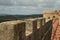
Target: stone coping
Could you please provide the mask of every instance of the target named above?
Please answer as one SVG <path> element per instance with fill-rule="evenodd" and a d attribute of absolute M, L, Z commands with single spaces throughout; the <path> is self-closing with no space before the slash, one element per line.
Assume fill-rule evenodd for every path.
<path fill-rule="evenodd" d="M 16 24 L 24 22 L 25 21 L 17 20 L 15 21 L 9 21 L 0 23 L 0 25 L 16 25 Z"/>

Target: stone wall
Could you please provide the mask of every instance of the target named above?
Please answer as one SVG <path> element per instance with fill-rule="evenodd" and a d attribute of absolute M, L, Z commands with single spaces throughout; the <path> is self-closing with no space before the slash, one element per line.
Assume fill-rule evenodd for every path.
<path fill-rule="evenodd" d="M 24 39 L 25 40 L 25 23 L 23 21 L 22 23 L 18 23 L 14 25 L 9 25 L 2 23 L 4 24 L 0 24 L 0 40 L 21 40 L 19 39 L 23 40 Z M 20 34 L 20 38 L 19 36 Z"/>
<path fill-rule="evenodd" d="M 15 26 L 10 25 L 12 26 L 0 25 L 0 40 L 14 40 L 13 36 L 14 38 L 14 28 L 13 27 Z"/>
<path fill-rule="evenodd" d="M 51 40 L 52 30 L 52 20 L 51 20 L 46 23 L 45 24 L 45 28 L 46 26 L 44 35 L 42 39 L 43 40 Z"/>
<path fill-rule="evenodd" d="M 45 25 L 46 23 L 45 18 L 37 18 L 33 19 L 29 19 L 25 20 L 22 22 L 19 21 L 15 22 L 10 22 L 12 21 L 8 22 L 0 23 L 0 40 L 42 40 L 42 39 L 47 31 L 47 26 Z M 48 27 L 49 29 L 49 25 L 47 23 Z M 48 33 L 48 35 L 49 35 L 49 34 Z"/>

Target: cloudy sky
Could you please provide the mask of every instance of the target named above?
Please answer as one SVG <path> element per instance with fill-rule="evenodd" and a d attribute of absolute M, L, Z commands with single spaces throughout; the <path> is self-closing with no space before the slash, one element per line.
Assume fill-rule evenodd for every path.
<path fill-rule="evenodd" d="M 60 0 L 0 0 L 0 14 L 15 14 L 13 15 L 17 14 L 15 15 L 20 14 L 26 15 L 33 14 L 42 14 L 42 11 L 47 10 L 56 10 L 60 8 Z"/>

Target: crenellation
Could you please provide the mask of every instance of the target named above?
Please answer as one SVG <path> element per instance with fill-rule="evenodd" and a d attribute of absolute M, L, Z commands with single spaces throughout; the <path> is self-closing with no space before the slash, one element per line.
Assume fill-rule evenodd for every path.
<path fill-rule="evenodd" d="M 32 33 L 33 29 L 32 21 L 27 21 L 26 24 L 26 36 L 27 36 Z"/>
<path fill-rule="evenodd" d="M 6 22 L 0 23 L 0 40 L 41 40 L 43 37 L 46 31 L 46 24 L 45 26 L 46 22 L 46 19 L 44 18 L 36 18 L 32 19 L 26 19 L 23 21 L 20 20 L 19 22 L 19 20 L 15 21 Z M 47 25 L 48 25 L 48 24 L 47 23 Z"/>

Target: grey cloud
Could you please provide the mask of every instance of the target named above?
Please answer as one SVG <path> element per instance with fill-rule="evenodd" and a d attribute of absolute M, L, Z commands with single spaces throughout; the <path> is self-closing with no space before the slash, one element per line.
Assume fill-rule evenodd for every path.
<path fill-rule="evenodd" d="M 55 4 L 54 9 L 56 10 L 60 9 L 60 0 L 57 0 Z"/>
<path fill-rule="evenodd" d="M 47 1 L 46 0 L 44 1 L 39 3 L 39 5 L 43 7 L 44 8 L 53 8 L 55 5 L 56 1 L 51 0 Z"/>
<path fill-rule="evenodd" d="M 0 5 L 12 5 L 12 4 L 11 0 L 0 0 Z"/>
<path fill-rule="evenodd" d="M 0 13 L 7 13 L 7 14 L 10 13 L 10 14 L 39 14 L 42 13 L 43 10 L 48 10 L 48 9 L 51 10 L 55 8 L 56 9 L 60 8 L 60 6 L 59 3 L 57 2 L 57 0 L 47 0 L 47 1 L 46 0 L 0 0 Z M 59 0 L 58 0 L 59 1 Z M 2 5 L 3 5 L 3 6 Z"/>
<path fill-rule="evenodd" d="M 37 4 L 36 0 L 31 1 L 33 0 L 0 0 L 0 5 L 5 5 L 8 6 L 8 5 L 12 6 L 10 5 L 14 6 L 12 5 L 23 6 L 24 5 L 25 6 L 29 6 L 29 5 L 33 6 L 37 6 Z"/>

